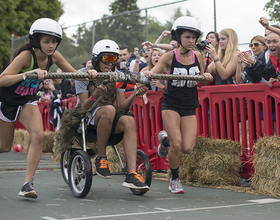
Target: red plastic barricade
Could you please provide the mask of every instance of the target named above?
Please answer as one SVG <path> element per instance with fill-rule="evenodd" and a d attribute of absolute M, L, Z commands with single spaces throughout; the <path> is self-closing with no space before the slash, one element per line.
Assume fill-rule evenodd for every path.
<path fill-rule="evenodd" d="M 273 123 L 272 116 L 273 112 L 272 101 L 275 101 L 276 125 L 276 133 L 279 137 L 279 123 L 280 83 L 275 83 L 273 88 L 268 87 L 266 83 L 258 83 L 256 84 L 224 85 L 225 86 L 206 86 L 198 89 L 200 107 L 197 109 L 198 127 L 198 135 L 206 137 L 234 140 L 242 144 L 242 151 L 240 154 L 243 164 L 243 169 L 240 174 L 244 178 L 249 178 L 254 172 L 252 157 L 254 153 L 253 145 L 260 137 L 273 135 Z M 210 123 L 211 135 L 209 131 L 208 123 Z M 208 108 L 209 110 L 210 118 L 210 122 L 208 118 Z"/>
<path fill-rule="evenodd" d="M 53 126 L 50 122 L 50 117 L 51 119 L 50 112 L 50 103 L 47 101 L 43 101 L 45 102 L 41 102 L 39 103 L 38 101 L 38 106 L 41 114 L 42 116 L 43 121 L 43 125 L 44 131 L 54 131 Z"/>
<path fill-rule="evenodd" d="M 134 111 L 135 117 L 134 116 L 137 132 L 138 148 L 142 150 L 146 153 L 150 160 L 153 170 L 164 170 L 169 169 L 168 161 L 159 157 L 157 153 L 157 148 L 160 143 L 158 139 L 158 133 L 163 129 L 163 125 L 161 117 L 161 109 L 162 97 L 163 91 L 154 92 L 150 90 L 147 92 L 148 104 L 144 104 L 142 97 L 138 96 L 134 102 L 131 111 Z M 130 96 L 132 92 L 127 92 L 126 97 Z"/>
<path fill-rule="evenodd" d="M 250 178 L 254 171 L 252 160 L 254 154 L 253 145 L 260 137 L 269 136 L 273 135 L 273 122 L 272 118 L 273 112 L 273 107 L 272 102 L 275 102 L 276 126 L 276 134 L 280 137 L 280 114 L 279 110 L 280 102 L 280 83 L 275 83 L 273 88 L 268 87 L 265 83 L 259 83 L 255 84 L 228 85 L 220 86 L 206 86 L 198 88 L 199 102 L 199 107 L 196 111 L 197 116 L 198 136 L 209 137 L 219 139 L 225 139 L 234 140 L 242 144 L 242 150 L 240 154 L 243 164 L 243 169 L 240 173 L 242 178 Z M 159 132 L 164 128 L 161 117 L 161 104 L 163 91 L 154 92 L 148 91 L 147 95 L 149 102 L 146 106 L 143 102 L 142 97 L 137 97 L 131 109 L 135 114 L 135 120 L 138 131 L 138 147 L 147 153 L 151 161 L 153 170 L 169 169 L 169 166 L 166 160 L 157 156 L 157 147 L 159 143 L 157 136 Z M 125 94 L 128 96 L 132 93 L 130 92 Z"/>
<path fill-rule="evenodd" d="M 77 97 L 70 97 L 72 98 L 68 98 L 67 101 L 68 105 L 68 109 L 74 109 L 77 103 Z"/>
<path fill-rule="evenodd" d="M 273 83 L 273 88 L 269 87 L 264 83 L 233 85 L 213 86 L 205 86 L 198 88 L 199 106 L 196 111 L 197 116 L 198 136 L 209 137 L 217 139 L 225 139 L 234 140 L 242 144 L 242 150 L 240 154 L 243 164 L 243 169 L 240 173 L 243 178 L 249 178 L 254 172 L 252 157 L 254 154 L 253 144 L 261 137 L 275 135 L 280 136 L 280 83 Z M 134 117 L 137 131 L 138 148 L 144 151 L 150 159 L 153 170 L 163 170 L 170 169 L 167 160 L 159 157 L 157 153 L 157 148 L 160 143 L 157 136 L 160 131 L 164 129 L 161 116 L 161 107 L 163 91 L 152 92 L 151 90 L 147 92 L 148 104 L 144 104 L 142 97 L 138 96 L 130 109 L 135 113 Z M 49 109 L 51 105 L 47 102 L 37 104 L 42 115 L 44 130 L 54 130 L 49 121 L 50 117 Z M 68 104 L 68 109 L 74 109 L 78 99 L 74 97 L 66 100 L 62 100 L 62 105 Z M 22 128 L 21 124 L 16 121 L 16 128 Z M 126 92 L 126 97 L 130 96 L 132 92 Z M 273 121 L 273 114 L 275 114 L 275 118 Z"/>
<path fill-rule="evenodd" d="M 39 110 L 41 114 L 43 122 L 43 125 L 44 131 L 54 131 L 53 126 L 50 122 L 50 103 L 48 101 L 44 101 L 44 102 L 37 103 L 38 105 Z M 15 123 L 15 128 L 18 129 L 25 129 L 23 125 L 20 122 L 19 123 L 17 119 Z"/>

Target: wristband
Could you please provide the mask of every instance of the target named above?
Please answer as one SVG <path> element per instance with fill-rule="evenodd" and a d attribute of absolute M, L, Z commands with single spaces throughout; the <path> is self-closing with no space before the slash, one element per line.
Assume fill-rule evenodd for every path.
<path fill-rule="evenodd" d="M 23 80 L 26 80 L 26 73 L 24 73 L 23 76 Z"/>
<path fill-rule="evenodd" d="M 94 101 L 95 99 L 92 94 L 89 99 L 90 100 Z"/>
<path fill-rule="evenodd" d="M 218 57 L 217 59 L 214 60 L 214 62 L 220 61 Z"/>
<path fill-rule="evenodd" d="M 139 63 L 139 60 L 135 60 L 136 63 Z"/>
<path fill-rule="evenodd" d="M 153 44 L 153 48 L 156 48 L 156 44 Z"/>

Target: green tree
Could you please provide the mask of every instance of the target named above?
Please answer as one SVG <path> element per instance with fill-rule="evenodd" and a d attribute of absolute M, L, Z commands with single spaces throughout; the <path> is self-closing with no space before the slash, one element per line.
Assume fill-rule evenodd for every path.
<path fill-rule="evenodd" d="M 145 29 L 143 23 L 143 19 L 140 15 L 140 11 L 119 16 L 113 16 L 130 11 L 139 10 L 136 4 L 137 0 L 116 0 L 108 7 L 112 14 L 108 15 L 104 14 L 102 19 L 95 21 L 95 30 L 94 39 L 95 43 L 102 39 L 111 39 L 115 41 L 120 45 L 122 44 L 126 44 L 130 46 L 132 50 L 136 46 L 141 46 L 141 44 L 145 39 Z M 75 68 L 79 68 L 80 64 L 87 61 L 91 58 L 93 29 L 93 26 L 88 28 L 82 23 L 78 28 L 76 32 L 72 36 L 73 41 L 70 43 L 72 44 L 67 46 L 74 49 L 76 51 L 71 53 L 64 51 L 67 48 L 60 46 L 59 50 L 64 56 L 67 61 Z"/>
<path fill-rule="evenodd" d="M 1 19 L 0 26 L 0 68 L 1 72 L 7 67 L 9 63 L 10 57 L 11 34 L 14 34 L 16 36 L 20 36 L 27 35 L 29 31 L 31 24 L 37 19 L 43 17 L 47 17 L 56 20 L 64 13 L 60 0 L 31 0 L 27 1 L 17 0 L 0 0 L 0 15 Z"/>
<path fill-rule="evenodd" d="M 171 30 L 172 28 L 172 26 L 175 20 L 180 17 L 183 16 L 189 16 L 193 17 L 193 16 L 189 10 L 186 10 L 186 12 L 184 15 L 181 11 L 181 8 L 177 7 L 179 8 L 174 9 L 174 13 L 171 17 L 170 20 L 167 21 L 165 25 L 166 30 Z M 203 33 L 202 33 L 200 38 L 202 37 Z M 200 42 L 200 39 L 198 39 L 198 42 Z M 199 21 L 199 20 L 197 17 L 196 19 Z"/>
<path fill-rule="evenodd" d="M 265 10 L 267 11 L 269 16 L 270 16 L 270 20 L 276 22 L 280 22 L 280 1 L 278 0 L 271 0 L 265 4 L 264 9 Z"/>
<path fill-rule="evenodd" d="M 159 22 L 157 18 L 150 16 L 149 15 L 148 22 L 148 40 L 153 43 L 155 42 L 164 30 L 166 30 L 164 25 Z M 165 38 L 162 42 L 168 44 L 169 42 L 169 40 Z"/>
<path fill-rule="evenodd" d="M 115 41 L 119 44 L 125 44 L 130 46 L 132 50 L 135 46 L 139 46 L 145 38 L 145 30 L 143 22 L 145 20 L 140 15 L 140 11 L 137 12 L 129 13 L 104 20 L 105 26 L 106 24 L 109 29 L 107 33 L 110 38 Z M 137 4 L 137 0 L 116 0 L 110 4 L 109 9 L 113 16 L 115 15 L 126 12 L 138 10 Z"/>

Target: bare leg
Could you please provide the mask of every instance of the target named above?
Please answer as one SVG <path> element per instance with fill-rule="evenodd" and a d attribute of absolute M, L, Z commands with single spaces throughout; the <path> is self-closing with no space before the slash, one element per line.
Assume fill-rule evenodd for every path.
<path fill-rule="evenodd" d="M 162 112 L 162 116 L 165 127 L 170 141 L 170 148 L 168 153 L 168 157 L 169 165 L 171 169 L 176 169 L 179 167 L 180 159 L 180 153 L 182 145 L 182 137 L 180 128 L 181 126 L 181 118 L 179 114 L 177 112 L 169 110 L 163 110 Z"/>
<path fill-rule="evenodd" d="M 182 146 L 181 151 L 185 154 L 190 154 L 192 151 L 196 143 L 197 135 L 197 120 L 196 115 L 191 115 L 193 116 L 186 116 L 181 118 L 181 124 L 182 140 Z"/>
<path fill-rule="evenodd" d="M 197 124 L 196 115 L 181 117 L 177 112 L 169 110 L 162 111 L 162 116 L 164 123 L 170 142 L 170 149 L 168 155 L 169 164 L 171 169 L 178 169 L 180 162 L 180 151 L 186 154 L 190 154 L 194 147 L 196 142 L 197 132 Z"/>
<path fill-rule="evenodd" d="M 13 142 L 14 135 L 14 131 L 15 123 L 13 122 L 5 122 L 0 119 L 0 153 L 9 152 L 11 150 Z"/>
<path fill-rule="evenodd" d="M 95 118 L 95 129 L 97 130 L 97 134 L 98 138 L 97 137 L 98 153 L 98 157 L 105 157 L 106 155 L 106 149 L 109 137 L 110 137 L 111 133 L 112 126 L 114 117 L 115 117 L 115 109 L 114 107 L 110 105 L 106 105 L 101 107 L 97 110 Z"/>
<path fill-rule="evenodd" d="M 44 133 L 43 126 L 42 117 L 39 110 L 37 106 L 28 104 L 29 105 L 25 105 L 19 115 L 18 119 L 21 124 L 26 128 L 29 133 L 31 138 L 31 142 L 28 153 L 27 158 L 27 164 L 25 182 L 29 182 L 33 176 L 34 176 L 41 157 L 43 147 L 43 143 Z"/>
<path fill-rule="evenodd" d="M 128 171 L 136 170 L 136 166 L 137 146 L 137 142 L 136 129 L 134 119 L 133 117 L 125 115 L 123 115 L 119 120 L 116 126 L 115 133 L 119 133 L 124 132 L 124 136 L 123 138 L 124 144 L 124 148 L 125 156 L 127 161 Z"/>

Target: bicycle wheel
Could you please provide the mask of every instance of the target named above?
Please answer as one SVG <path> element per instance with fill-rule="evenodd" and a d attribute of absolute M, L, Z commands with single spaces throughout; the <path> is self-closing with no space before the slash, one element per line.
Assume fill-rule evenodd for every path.
<path fill-rule="evenodd" d="M 68 170 L 69 184 L 71 190 L 75 197 L 81 198 L 85 197 L 88 193 L 91 187 L 92 183 L 92 170 L 91 161 L 89 157 L 84 151 L 80 150 L 76 150 L 71 158 L 70 163 Z"/>
<path fill-rule="evenodd" d="M 68 173 L 68 169 L 70 160 L 70 152 L 72 151 L 68 150 L 64 151 L 66 152 L 61 153 L 61 157 L 60 164 L 62 176 L 67 185 L 69 185 Z"/>
<path fill-rule="evenodd" d="M 150 187 L 152 179 L 152 170 L 150 162 L 148 157 L 146 154 L 146 153 L 139 149 L 137 149 L 136 167 L 136 172 L 142 176 L 144 183 Z M 142 191 L 135 189 L 129 189 L 136 195 L 143 195 L 148 191 Z"/>

